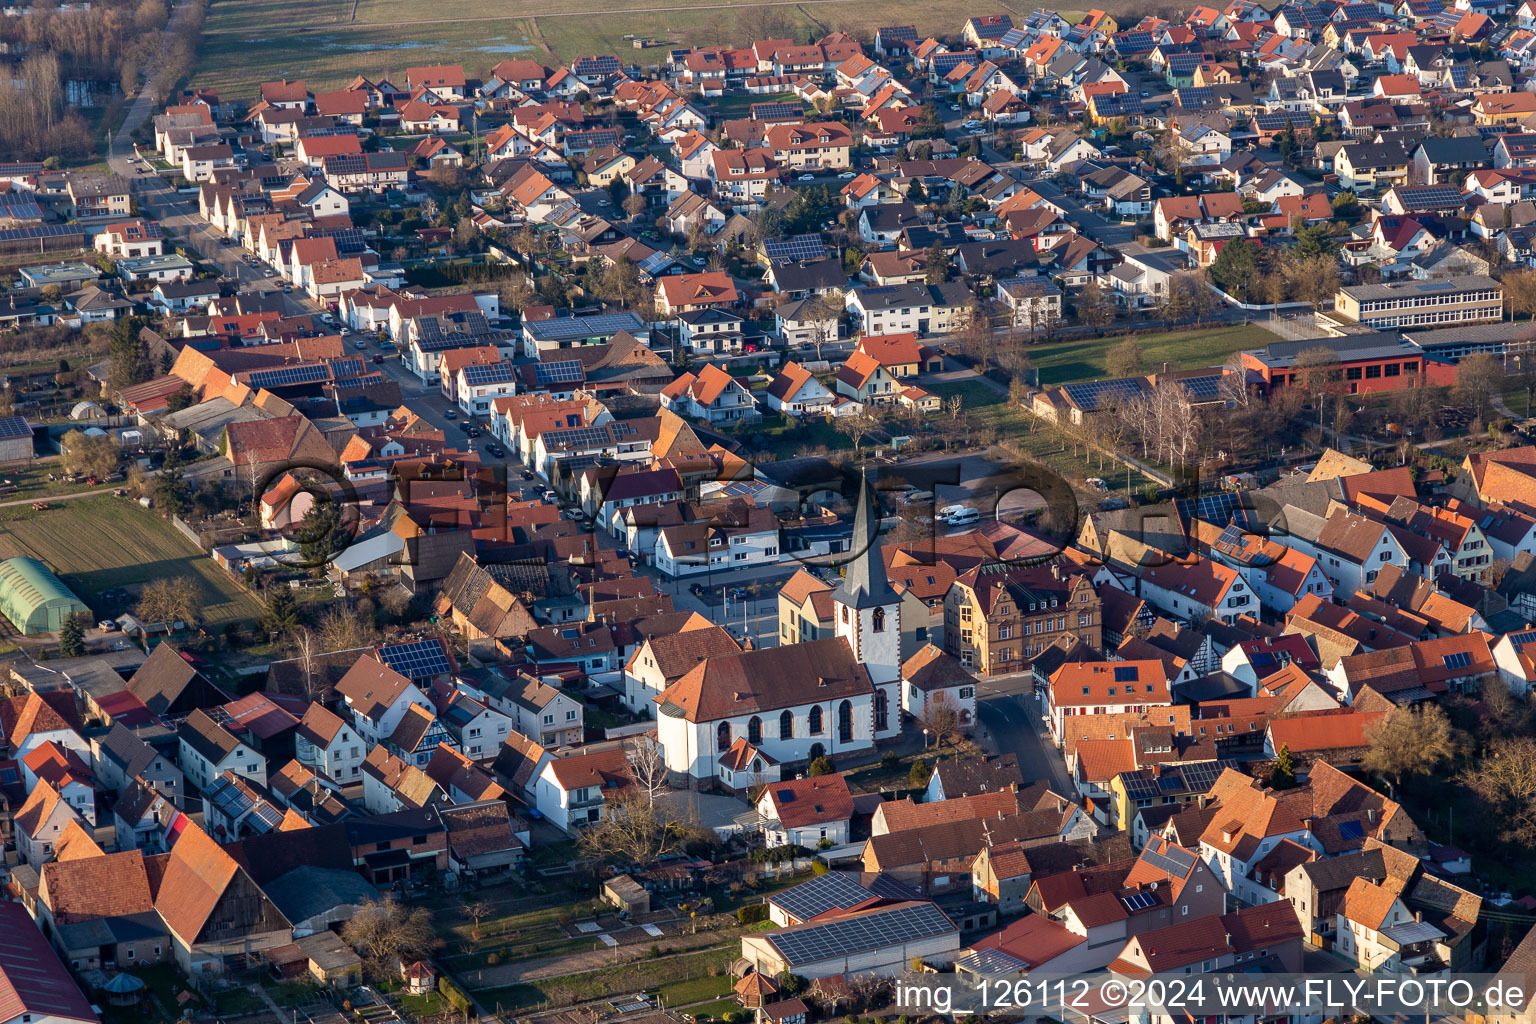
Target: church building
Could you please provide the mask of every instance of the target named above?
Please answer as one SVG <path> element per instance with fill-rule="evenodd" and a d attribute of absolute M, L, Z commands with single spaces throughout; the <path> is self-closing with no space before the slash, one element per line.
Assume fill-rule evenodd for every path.
<path fill-rule="evenodd" d="M 718 776 L 718 762 L 740 738 L 786 767 L 785 774 L 818 757 L 871 749 L 877 741 L 900 733 L 900 599 L 886 579 L 879 537 L 879 514 L 866 479 L 861 484 L 852 540 L 854 557 L 832 599 L 836 634 L 821 639 L 772 648 L 752 649 L 706 659 L 654 698 L 658 708 L 658 736 L 670 771 L 691 777 L 695 786 Z"/>

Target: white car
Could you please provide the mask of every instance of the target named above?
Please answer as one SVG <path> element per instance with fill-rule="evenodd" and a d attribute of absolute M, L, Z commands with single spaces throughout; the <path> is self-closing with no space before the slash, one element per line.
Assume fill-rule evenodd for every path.
<path fill-rule="evenodd" d="M 846 180 L 855 178 L 856 176 L 855 172 L 849 171 L 838 174 L 838 178 Z"/>
<path fill-rule="evenodd" d="M 815 175 L 807 173 L 797 176 L 796 180 L 801 181 L 815 181 Z"/>
<path fill-rule="evenodd" d="M 950 105 L 950 109 L 953 111 L 960 111 L 964 108 L 959 104 L 955 103 Z"/>

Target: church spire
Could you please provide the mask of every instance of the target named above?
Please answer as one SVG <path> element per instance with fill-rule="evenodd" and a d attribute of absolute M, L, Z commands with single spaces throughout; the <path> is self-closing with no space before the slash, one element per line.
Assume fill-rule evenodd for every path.
<path fill-rule="evenodd" d="M 855 557 L 847 567 L 844 581 L 833 596 L 835 601 L 856 608 L 896 604 L 900 602 L 889 582 L 880 541 L 880 514 L 867 476 L 860 471 L 860 486 L 850 547 Z"/>

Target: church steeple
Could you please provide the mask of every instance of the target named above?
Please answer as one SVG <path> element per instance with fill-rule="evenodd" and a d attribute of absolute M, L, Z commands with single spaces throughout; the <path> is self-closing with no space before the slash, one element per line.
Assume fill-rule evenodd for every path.
<path fill-rule="evenodd" d="M 855 555 L 854 560 L 848 565 L 843 583 L 833 595 L 834 601 L 856 609 L 899 604 L 899 599 L 889 582 L 879 537 L 880 517 L 867 476 L 862 472 L 850 549 Z"/>

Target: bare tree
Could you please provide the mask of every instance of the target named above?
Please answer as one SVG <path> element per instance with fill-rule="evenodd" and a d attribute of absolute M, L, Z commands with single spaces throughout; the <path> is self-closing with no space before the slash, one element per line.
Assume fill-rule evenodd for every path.
<path fill-rule="evenodd" d="M 963 400 L 961 395 L 957 393 L 949 396 L 945 401 L 944 406 L 951 422 L 958 421 L 963 405 Z"/>
<path fill-rule="evenodd" d="M 472 920 L 472 936 L 475 941 L 479 941 L 481 937 L 481 921 L 492 913 L 491 905 L 482 900 L 474 899 L 466 903 L 463 907 L 463 913 Z"/>
<path fill-rule="evenodd" d="M 300 627 L 295 633 L 293 639 L 299 653 L 300 666 L 303 674 L 301 685 L 304 689 L 304 694 L 312 703 L 320 698 L 323 687 L 317 687 L 316 658 L 318 651 L 318 642 L 314 633 L 306 627 Z"/>
<path fill-rule="evenodd" d="M 377 642 L 378 635 L 371 622 L 366 621 L 356 607 L 333 607 L 323 614 L 318 624 L 320 642 L 324 651 L 351 650 L 372 645 Z"/>
<path fill-rule="evenodd" d="M 1234 354 L 1223 367 L 1223 375 L 1219 383 L 1220 392 L 1223 399 L 1237 407 L 1244 408 L 1248 407 L 1252 397 L 1247 382 L 1247 369 L 1239 354 Z"/>
<path fill-rule="evenodd" d="M 425 907 L 407 908 L 389 897 L 376 900 L 367 900 L 360 904 L 342 930 L 342 938 L 362 954 L 371 972 L 380 977 L 397 975 L 399 966 L 428 956 L 439 943 L 430 913 Z"/>
<path fill-rule="evenodd" d="M 934 735 L 939 745 L 958 734 L 963 723 L 962 717 L 958 707 L 946 691 L 941 690 L 929 697 L 925 703 L 923 713 L 919 720 L 923 729 Z"/>
<path fill-rule="evenodd" d="M 662 805 L 653 803 L 636 786 L 608 793 L 600 820 L 585 827 L 578 840 L 578 846 L 586 855 L 643 866 L 649 865 L 661 857 L 680 848 L 687 831 L 685 824 L 669 816 Z"/>
<path fill-rule="evenodd" d="M 1455 732 L 1443 708 L 1435 704 L 1429 704 L 1419 710 L 1402 707 L 1395 708 L 1365 732 L 1369 746 L 1362 761 L 1365 769 L 1388 779 L 1396 787 L 1400 787 L 1403 779 L 1416 775 L 1426 775 L 1454 757 L 1458 745 Z"/>
<path fill-rule="evenodd" d="M 194 578 L 186 576 L 153 580 L 144 586 L 134 610 L 137 618 L 146 623 L 159 623 L 172 624 L 179 621 L 194 624 L 200 621 L 205 601 L 202 587 Z"/>
<path fill-rule="evenodd" d="M 650 804 L 654 804 L 656 797 L 668 791 L 668 771 L 665 760 L 665 750 L 653 734 L 644 734 L 628 745 L 626 753 L 630 771 L 636 785 Z"/>

